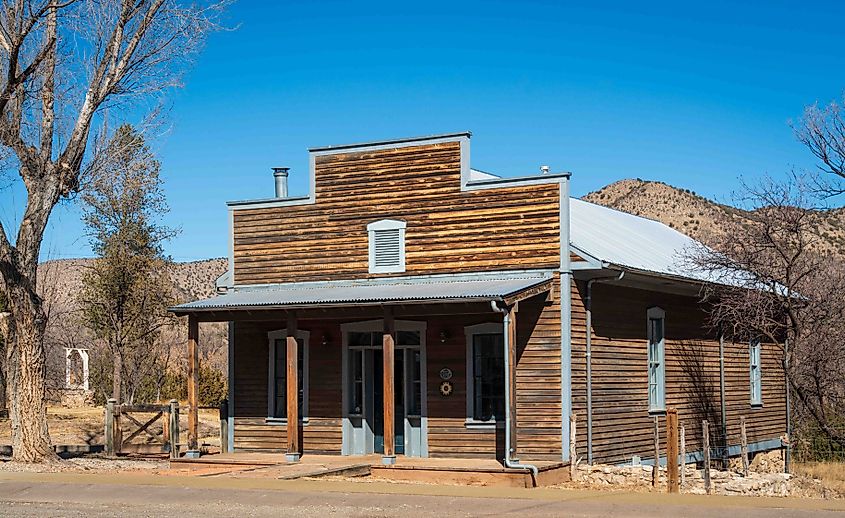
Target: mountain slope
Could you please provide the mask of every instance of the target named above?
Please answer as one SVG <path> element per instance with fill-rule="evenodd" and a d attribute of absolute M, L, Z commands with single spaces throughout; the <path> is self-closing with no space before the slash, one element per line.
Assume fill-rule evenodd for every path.
<path fill-rule="evenodd" d="M 731 206 L 718 203 L 698 195 L 693 191 L 682 189 L 660 182 L 626 179 L 611 184 L 599 190 L 585 195 L 584 200 L 640 216 L 659 221 L 695 239 L 706 242 L 713 237 L 725 233 L 719 222 L 726 217 L 741 219 L 748 219 L 749 213 Z M 835 254 L 845 259 L 845 210 L 841 209 L 817 211 L 815 215 L 822 240 L 820 244 L 821 251 Z"/>

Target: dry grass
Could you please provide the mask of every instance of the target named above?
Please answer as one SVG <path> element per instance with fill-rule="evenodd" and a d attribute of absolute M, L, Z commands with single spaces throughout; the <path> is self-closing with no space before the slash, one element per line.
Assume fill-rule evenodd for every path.
<path fill-rule="evenodd" d="M 793 473 L 795 474 L 808 476 L 819 480 L 827 487 L 845 495 L 845 462 L 804 462 L 793 464 Z"/>
<path fill-rule="evenodd" d="M 104 444 L 104 409 L 100 407 L 90 407 L 68 408 L 51 405 L 48 409 L 48 424 L 52 441 L 56 445 L 65 445 Z M 200 443 L 219 446 L 219 415 L 217 410 L 199 410 Z M 8 419 L 0 419 L 0 445 L 7 445 L 11 443 L 11 427 Z M 183 433 L 187 433 L 187 412 L 180 412 L 180 423 Z M 160 423 L 150 428 L 156 432 L 160 431 Z"/>

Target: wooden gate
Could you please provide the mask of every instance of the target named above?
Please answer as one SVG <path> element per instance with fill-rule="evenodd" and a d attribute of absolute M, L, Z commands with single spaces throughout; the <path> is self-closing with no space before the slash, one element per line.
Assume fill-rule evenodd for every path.
<path fill-rule="evenodd" d="M 177 400 L 171 400 L 169 405 L 133 405 L 117 404 L 115 399 L 108 399 L 105 411 L 105 432 L 106 452 L 109 456 L 121 453 L 169 453 L 171 459 L 179 458 L 179 404 Z M 160 420 L 161 430 L 151 427 Z M 139 442 L 139 437 L 145 440 Z"/>

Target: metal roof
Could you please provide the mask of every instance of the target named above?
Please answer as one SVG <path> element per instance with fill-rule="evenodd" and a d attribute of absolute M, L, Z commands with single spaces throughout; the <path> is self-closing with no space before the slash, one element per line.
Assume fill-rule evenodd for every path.
<path fill-rule="evenodd" d="M 402 302 L 408 303 L 427 302 L 460 302 L 490 300 L 502 300 L 545 283 L 552 278 L 552 273 L 547 271 L 534 271 L 517 273 L 495 272 L 484 274 L 418 276 L 397 278 L 294 283 L 235 289 L 224 295 L 175 306 L 170 311 L 181 313 L 227 309 L 240 309 L 343 304 L 354 303 L 379 303 Z"/>
<path fill-rule="evenodd" d="M 680 277 L 701 281 L 713 280 L 708 272 L 695 268 L 685 260 L 685 254 L 703 244 L 660 222 L 612 209 L 571 197 L 570 204 L 571 243 L 576 252 L 581 252 L 605 263 L 648 273 Z"/>

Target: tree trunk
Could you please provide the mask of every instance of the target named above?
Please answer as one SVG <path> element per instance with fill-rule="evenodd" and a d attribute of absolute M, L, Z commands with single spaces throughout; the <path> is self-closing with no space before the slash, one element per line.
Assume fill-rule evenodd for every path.
<path fill-rule="evenodd" d="M 122 365 L 120 353 L 115 346 L 113 349 L 113 381 L 112 398 L 116 400 L 119 404 L 121 401 L 122 373 Z"/>
<path fill-rule="evenodd" d="M 10 407 L 9 412 L 12 429 L 13 460 L 25 462 L 40 462 L 54 460 L 58 458 L 52 448 L 47 423 L 46 384 L 46 355 L 43 342 L 46 326 L 46 318 L 40 298 L 27 291 L 25 287 L 19 284 L 10 286 L 11 296 L 8 302 L 12 317 L 9 321 L 6 363 Z"/>
<path fill-rule="evenodd" d="M 8 334 L 10 313 L 2 312 L 0 315 L 0 416 L 4 416 L 8 409 L 7 396 L 7 384 L 6 361 L 6 345 L 9 341 Z"/>

